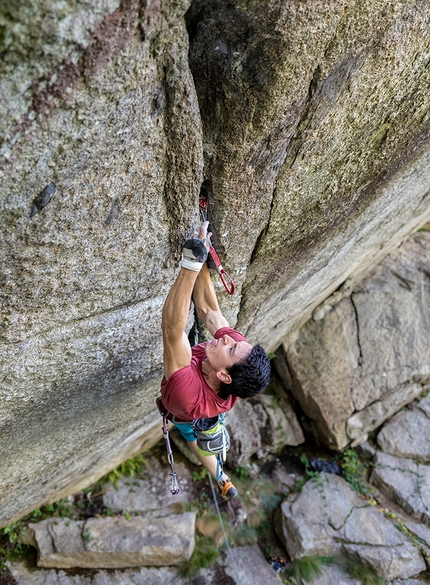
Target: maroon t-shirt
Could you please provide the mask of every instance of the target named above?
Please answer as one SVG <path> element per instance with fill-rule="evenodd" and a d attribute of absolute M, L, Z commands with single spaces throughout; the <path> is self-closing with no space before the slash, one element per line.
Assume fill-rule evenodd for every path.
<path fill-rule="evenodd" d="M 222 399 L 207 383 L 202 372 L 202 363 L 206 357 L 205 348 L 207 341 L 192 347 L 192 356 L 190 365 L 183 367 L 172 374 L 168 381 L 163 377 L 161 388 L 162 401 L 166 409 L 181 421 L 189 421 L 201 418 L 209 418 L 231 409 L 238 400 L 237 396 L 230 396 L 226 399 Z M 223 327 L 216 332 L 214 338 L 218 339 L 227 334 L 235 341 L 247 341 L 244 336 L 230 327 Z"/>

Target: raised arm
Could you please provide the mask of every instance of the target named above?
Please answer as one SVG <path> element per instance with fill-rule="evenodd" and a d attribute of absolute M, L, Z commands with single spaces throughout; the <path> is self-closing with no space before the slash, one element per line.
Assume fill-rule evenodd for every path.
<path fill-rule="evenodd" d="M 163 356 L 165 376 L 168 380 L 174 372 L 190 364 L 191 360 L 191 348 L 185 330 L 193 290 L 201 268 L 207 256 L 208 245 L 206 241 L 208 222 L 204 222 L 195 234 L 196 238 L 187 241 L 184 247 L 180 272 L 167 297 L 162 312 L 162 327 L 164 352 Z"/>
<path fill-rule="evenodd" d="M 164 305 L 162 315 L 162 327 L 164 352 L 163 356 L 164 364 L 164 373 L 167 380 L 172 374 L 179 369 L 190 364 L 191 360 L 191 348 L 185 330 L 190 304 L 193 289 L 198 273 L 182 268 L 174 284 L 169 293 Z"/>
<path fill-rule="evenodd" d="M 209 270 L 206 263 L 202 268 L 195 282 L 193 294 L 193 300 L 199 317 L 213 336 L 220 327 L 228 327 L 228 322 L 220 311 L 213 284 L 211 278 Z"/>

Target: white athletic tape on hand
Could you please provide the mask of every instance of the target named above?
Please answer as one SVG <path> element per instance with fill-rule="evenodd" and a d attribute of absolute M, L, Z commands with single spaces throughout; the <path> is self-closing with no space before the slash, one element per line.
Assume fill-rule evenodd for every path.
<path fill-rule="evenodd" d="M 203 263 L 197 262 L 194 260 L 190 260 L 186 258 L 183 258 L 180 265 L 184 268 L 198 272 L 200 272 L 201 269 L 203 265 Z"/>

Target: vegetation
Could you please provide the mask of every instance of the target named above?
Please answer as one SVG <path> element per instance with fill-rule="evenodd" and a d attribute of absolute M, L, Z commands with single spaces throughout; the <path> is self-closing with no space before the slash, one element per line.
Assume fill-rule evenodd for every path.
<path fill-rule="evenodd" d="M 348 573 L 354 578 L 358 579 L 362 585 L 386 585 L 386 581 L 377 575 L 372 571 L 368 568 L 363 565 L 359 564 L 354 564 L 348 563 L 345 568 Z"/>
<path fill-rule="evenodd" d="M 297 559 L 292 563 L 288 569 L 289 578 L 283 582 L 287 585 L 306 585 L 311 582 L 322 573 L 322 566 L 331 560 L 324 557 L 308 557 L 310 556 Z"/>
<path fill-rule="evenodd" d="M 195 575 L 200 569 L 210 567 L 219 556 L 219 549 L 213 542 L 212 538 L 203 536 L 196 534 L 196 545 L 193 553 L 189 561 L 180 566 L 180 576 L 187 577 Z"/>
<path fill-rule="evenodd" d="M 351 486 L 355 491 L 366 496 L 371 496 L 373 493 L 373 489 L 364 482 L 367 475 L 367 465 L 361 461 L 355 449 L 346 449 L 342 455 L 342 474 L 344 478 Z"/>
<path fill-rule="evenodd" d="M 21 543 L 20 539 L 24 532 L 25 527 L 30 523 L 35 523 L 53 517 L 68 518 L 73 519 L 84 518 L 92 515 L 96 507 L 96 498 L 103 493 L 103 486 L 109 482 L 117 486 L 119 480 L 133 477 L 147 469 L 147 462 L 142 455 L 138 455 L 121 464 L 118 468 L 110 472 L 95 484 L 87 488 L 73 498 L 65 499 L 43 506 L 32 511 L 28 516 L 17 522 L 12 523 L 0 530 L 0 574 L 5 571 L 6 562 L 22 558 L 29 553 L 30 547 Z M 111 511 L 105 508 L 99 510 L 108 515 L 112 515 Z"/>
<path fill-rule="evenodd" d="M 134 477 L 138 474 L 143 472 L 148 467 L 148 463 L 141 453 L 136 456 L 129 459 L 121 464 L 115 469 L 102 478 L 98 483 L 101 487 L 108 483 L 112 483 L 116 488 L 119 480 L 123 480 L 129 477 Z"/>

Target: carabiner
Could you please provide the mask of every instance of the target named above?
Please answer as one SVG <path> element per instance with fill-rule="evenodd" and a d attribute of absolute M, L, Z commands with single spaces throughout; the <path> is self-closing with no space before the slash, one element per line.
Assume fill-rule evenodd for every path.
<path fill-rule="evenodd" d="M 228 274 L 221 265 L 218 269 L 219 274 L 222 282 L 226 291 L 229 295 L 233 295 L 234 293 L 235 287 L 234 283 Z M 227 281 L 228 279 L 228 283 L 227 285 Z"/>

